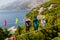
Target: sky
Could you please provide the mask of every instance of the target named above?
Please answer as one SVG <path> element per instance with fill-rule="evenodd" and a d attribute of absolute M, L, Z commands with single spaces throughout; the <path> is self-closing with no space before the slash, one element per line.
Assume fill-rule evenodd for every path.
<path fill-rule="evenodd" d="M 5 5 L 9 3 L 16 1 L 14 0 L 0 0 L 0 7 L 3 5 Z"/>
<path fill-rule="evenodd" d="M 26 1 L 29 1 L 27 0 L 0 0 L 0 7 L 4 5 L 6 5 L 10 3 L 13 3 L 15 1 L 20 1 L 20 3 L 22 3 Z"/>
<path fill-rule="evenodd" d="M 42 3 L 42 0 L 0 0 L 0 9 L 20 9 L 21 7 L 24 8 L 26 7 L 32 9 L 34 7 L 38 6 L 38 3 L 40 5 Z M 45 0 L 45 1 L 47 1 Z M 44 0 L 43 0 L 44 1 Z M 24 6 L 23 6 L 24 5 Z"/>

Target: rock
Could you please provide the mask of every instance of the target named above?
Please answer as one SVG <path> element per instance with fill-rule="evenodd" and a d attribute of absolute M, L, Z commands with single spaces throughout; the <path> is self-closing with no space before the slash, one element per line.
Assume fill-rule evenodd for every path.
<path fill-rule="evenodd" d="M 38 10 L 39 12 L 39 14 L 43 12 L 46 8 L 42 7 Z"/>
<path fill-rule="evenodd" d="M 42 17 L 41 13 L 40 15 L 37 16 L 37 19 L 41 19 Z"/>
<path fill-rule="evenodd" d="M 54 5 L 55 4 L 52 4 L 48 7 L 47 7 L 49 11 Z"/>

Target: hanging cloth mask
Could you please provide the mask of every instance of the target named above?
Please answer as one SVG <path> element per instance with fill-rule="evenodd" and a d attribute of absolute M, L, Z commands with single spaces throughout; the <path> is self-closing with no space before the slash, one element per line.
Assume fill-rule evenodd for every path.
<path fill-rule="evenodd" d="M 14 23 L 18 24 L 18 18 L 16 18 L 16 22 Z"/>
<path fill-rule="evenodd" d="M 25 19 L 26 31 L 29 31 L 31 24 L 30 23 L 30 19 L 26 17 Z"/>
<path fill-rule="evenodd" d="M 4 26 L 6 26 L 7 25 L 7 21 L 5 19 L 4 21 Z"/>
<path fill-rule="evenodd" d="M 41 22 L 42 26 L 44 27 L 46 23 L 46 19 L 42 19 Z"/>
<path fill-rule="evenodd" d="M 37 30 L 38 30 L 38 21 L 36 16 L 35 16 L 33 21 L 34 25 L 34 29 Z"/>

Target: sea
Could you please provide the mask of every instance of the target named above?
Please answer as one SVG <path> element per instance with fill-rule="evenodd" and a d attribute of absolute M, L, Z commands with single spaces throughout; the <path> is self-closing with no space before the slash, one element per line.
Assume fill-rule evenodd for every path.
<path fill-rule="evenodd" d="M 26 16 L 26 14 L 30 11 L 28 10 L 1 10 L 0 13 L 0 27 L 3 28 L 9 28 L 13 26 L 17 27 L 19 24 L 19 26 L 23 26 L 25 23 L 24 19 Z M 4 20 L 8 21 L 7 22 L 7 24 L 8 25 L 4 26 Z M 16 19 L 17 17 L 19 21 L 18 20 L 18 24 L 15 24 Z"/>

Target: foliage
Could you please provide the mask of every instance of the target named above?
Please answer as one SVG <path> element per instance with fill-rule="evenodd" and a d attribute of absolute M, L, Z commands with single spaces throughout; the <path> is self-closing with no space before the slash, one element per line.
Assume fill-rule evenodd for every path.
<path fill-rule="evenodd" d="M 5 29 L 0 28 L 0 39 L 3 40 L 6 38 L 12 36 L 8 33 L 10 32 L 6 30 L 8 29 L 4 28 Z"/>
<path fill-rule="evenodd" d="M 18 26 L 16 31 L 15 32 L 16 35 L 20 35 L 22 31 L 22 28 L 19 26 Z"/>
<path fill-rule="evenodd" d="M 30 32 L 32 32 L 33 33 L 25 34 L 26 33 L 26 28 L 25 25 L 21 28 L 20 26 L 17 27 L 17 29 L 15 33 L 17 35 L 17 40 L 52 40 L 53 38 L 54 40 L 58 40 L 59 39 L 60 40 L 60 38 L 57 39 L 56 37 L 60 37 L 60 25 L 59 25 L 60 24 L 60 0 L 51 0 L 51 1 L 45 3 L 35 8 L 34 8 L 28 14 L 26 14 L 26 16 L 31 19 L 31 24 L 32 24 L 31 28 L 30 28 Z M 43 29 L 40 27 L 41 25 L 40 25 L 41 23 L 40 23 L 40 20 L 38 20 L 39 21 L 39 28 L 38 29 L 40 31 L 34 32 L 33 20 L 34 16 L 37 16 L 39 12 L 38 11 L 40 9 L 40 7 L 45 7 L 46 8 L 46 10 L 45 10 L 42 12 L 42 15 L 45 15 L 46 16 L 46 24 L 45 27 L 46 27 L 46 29 Z M 4 33 L 3 30 L 0 28 L 0 35 L 2 35 L 0 36 L 0 39 L 2 39 L 3 40 L 4 39 Z M 47 9 L 47 7 L 49 7 L 51 4 L 54 4 L 56 6 L 52 7 L 50 10 Z M 5 34 L 8 34 L 8 32 L 5 32 Z M 22 35 L 22 36 L 19 36 Z M 50 27 L 48 28 L 48 27 Z M 6 30 L 6 29 L 5 29 Z M 32 31 L 33 31 L 33 32 Z M 23 34 L 24 34 L 24 35 Z M 2 38 L 3 38 L 3 39 Z"/>

